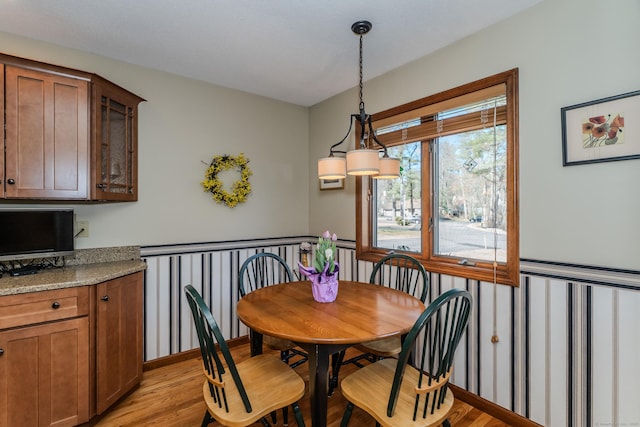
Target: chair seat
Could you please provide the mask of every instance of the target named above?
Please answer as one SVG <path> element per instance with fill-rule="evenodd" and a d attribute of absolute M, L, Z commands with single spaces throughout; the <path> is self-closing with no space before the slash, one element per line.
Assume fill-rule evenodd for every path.
<path fill-rule="evenodd" d="M 400 336 L 397 336 L 364 343 L 355 346 L 364 353 L 369 353 L 383 357 L 397 357 L 400 353 L 402 348 L 402 344 Z"/>
<path fill-rule="evenodd" d="M 405 369 L 404 377 L 393 417 L 387 417 L 387 408 L 395 371 L 398 360 L 391 358 L 382 360 L 359 369 L 342 380 L 340 386 L 344 397 L 373 416 L 382 427 L 422 427 L 441 424 L 447 418 L 453 407 L 454 399 L 453 393 L 448 388 L 444 401 L 439 408 L 425 418 L 419 413 L 416 420 L 412 422 L 419 372 L 408 364 Z M 430 393 L 429 408 L 434 394 Z"/>
<path fill-rule="evenodd" d="M 263 344 L 273 349 L 282 351 L 285 350 L 290 350 L 297 346 L 291 341 L 271 336 L 267 335 L 263 335 Z"/>
<path fill-rule="evenodd" d="M 229 373 L 226 373 L 225 389 L 229 412 L 225 412 L 224 405 L 220 408 L 210 395 L 208 380 L 203 383 L 203 392 L 209 412 L 220 424 L 230 427 L 243 427 L 249 425 L 277 409 L 285 407 L 298 401 L 303 397 L 305 390 L 304 380 L 292 369 L 273 354 L 266 354 L 252 357 L 235 365 L 246 389 L 247 394 L 252 406 L 252 413 L 246 411 L 239 392 Z"/>

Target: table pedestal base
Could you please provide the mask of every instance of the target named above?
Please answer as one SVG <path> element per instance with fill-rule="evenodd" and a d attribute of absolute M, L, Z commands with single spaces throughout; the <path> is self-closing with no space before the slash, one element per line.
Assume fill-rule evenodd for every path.
<path fill-rule="evenodd" d="M 329 386 L 329 376 L 330 356 L 333 354 L 350 347 L 350 345 L 333 345 L 300 343 L 296 343 L 308 353 L 309 373 L 309 385 L 312 427 L 326 427 L 327 423 L 327 405 Z"/>

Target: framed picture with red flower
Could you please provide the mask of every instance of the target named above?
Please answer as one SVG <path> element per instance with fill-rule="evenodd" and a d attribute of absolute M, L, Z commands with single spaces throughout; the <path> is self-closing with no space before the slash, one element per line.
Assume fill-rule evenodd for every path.
<path fill-rule="evenodd" d="M 612 161 L 635 159 L 640 158 L 640 91 L 637 91 L 561 108 L 563 155 L 563 166 Z"/>

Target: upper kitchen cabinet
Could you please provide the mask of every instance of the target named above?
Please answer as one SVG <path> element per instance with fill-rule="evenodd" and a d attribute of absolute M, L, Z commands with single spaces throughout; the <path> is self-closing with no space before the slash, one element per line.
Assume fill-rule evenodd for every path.
<path fill-rule="evenodd" d="M 126 201 L 136 201 L 138 197 L 137 166 L 137 125 L 138 105 L 143 99 L 121 88 L 106 80 L 94 75 L 92 79 L 92 139 L 91 162 L 93 166 L 92 175 L 91 196 L 92 200 Z"/>
<path fill-rule="evenodd" d="M 4 166 L 5 162 L 4 157 L 4 146 L 0 146 L 0 198 L 5 198 L 4 189 L 4 176 L 5 178 Z M 0 63 L 0 100 L 4 100 L 4 65 Z M 4 108 L 4 102 L 0 102 L 0 129 L 5 129 L 5 124 L 4 117 L 5 119 Z"/>
<path fill-rule="evenodd" d="M 0 91 L 2 103 L 5 133 L 4 149 L 0 157 L 0 197 L 7 199 L 34 200 L 114 201 L 134 201 L 138 200 L 137 175 L 137 127 L 138 105 L 143 99 L 95 74 L 0 54 Z"/>
<path fill-rule="evenodd" d="M 88 199 L 89 122 L 89 81 L 10 65 L 5 65 L 5 72 L 5 191 L 5 198 L 20 199 Z"/>

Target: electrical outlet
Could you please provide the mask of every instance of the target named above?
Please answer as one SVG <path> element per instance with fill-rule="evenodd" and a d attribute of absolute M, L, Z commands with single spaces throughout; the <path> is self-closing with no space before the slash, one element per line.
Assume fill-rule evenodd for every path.
<path fill-rule="evenodd" d="M 89 222 L 87 221 L 77 221 L 76 232 L 76 237 L 89 237 Z"/>

